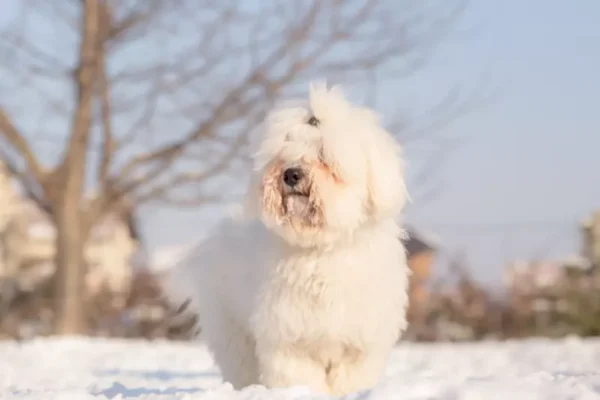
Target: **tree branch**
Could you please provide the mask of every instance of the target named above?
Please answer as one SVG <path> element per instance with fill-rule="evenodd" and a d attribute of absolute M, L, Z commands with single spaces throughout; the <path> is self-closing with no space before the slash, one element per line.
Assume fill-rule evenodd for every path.
<path fill-rule="evenodd" d="M 76 88 L 75 106 L 64 109 L 71 119 L 71 130 L 65 134 L 67 145 L 58 169 L 63 187 L 69 174 L 89 168 L 87 153 L 94 153 L 94 179 L 87 179 L 83 172 L 76 179 L 76 189 L 82 196 L 86 184 L 95 185 L 96 198 L 87 203 L 86 214 L 95 219 L 127 200 L 139 203 L 156 199 L 172 199 L 179 188 L 210 184 L 237 166 L 237 160 L 247 162 L 246 145 L 250 134 L 273 101 L 283 94 L 290 95 L 308 78 L 333 76 L 341 82 L 368 74 L 367 80 L 373 87 L 383 82 L 383 77 L 404 78 L 420 67 L 461 11 L 465 0 L 454 0 L 451 5 L 441 7 L 442 0 L 407 1 L 399 8 L 384 0 L 312 1 L 288 3 L 267 1 L 248 9 L 231 2 L 179 0 L 171 9 L 172 1 L 160 0 L 119 2 L 114 0 L 77 0 L 45 13 L 48 20 L 62 9 L 68 10 L 67 27 L 75 23 L 80 45 L 76 58 L 53 51 L 39 43 L 11 44 L 17 54 L 26 54 L 19 63 L 31 68 L 12 68 L 12 76 L 26 75 L 56 81 L 62 79 Z M 74 58 L 79 62 L 74 72 L 65 76 L 63 63 Z M 215 197 L 205 193 L 203 186 L 197 196 L 203 201 Z M 33 81 L 35 90 L 43 92 L 46 87 Z M 101 141 L 91 135 L 100 131 Z M 440 107 L 447 108 L 449 102 L 443 101 Z M 62 18 L 57 24 L 66 25 Z"/>
<path fill-rule="evenodd" d="M 105 48 L 106 42 L 110 36 L 112 27 L 112 14 L 105 3 L 102 8 L 100 22 L 101 30 L 100 28 L 97 60 L 98 82 L 99 91 L 101 102 L 101 119 L 103 128 L 102 153 L 98 170 L 99 178 L 100 194 L 109 190 L 109 176 L 112 158 L 115 148 L 115 142 L 112 123 L 111 93 L 108 79 L 106 71 L 106 63 Z"/>
<path fill-rule="evenodd" d="M 119 181 L 127 180 L 129 174 L 142 165 L 154 162 L 160 162 L 161 169 L 169 168 L 177 157 L 182 154 L 186 147 L 204 136 L 209 136 L 212 130 L 232 104 L 236 104 L 240 96 L 251 88 L 254 84 L 263 82 L 268 68 L 276 64 L 291 48 L 300 43 L 314 25 L 322 2 L 315 1 L 302 23 L 291 31 L 287 40 L 262 63 L 255 68 L 253 72 L 248 75 L 244 81 L 226 95 L 213 111 L 212 118 L 202 123 L 183 138 L 156 151 L 136 157 L 122 169 Z M 299 63 L 293 65 L 290 69 L 301 67 Z"/>
<path fill-rule="evenodd" d="M 9 118 L 4 110 L 0 107 L 0 133 L 7 141 L 19 154 L 26 162 L 28 171 L 33 175 L 40 185 L 43 185 L 47 176 L 46 172 L 43 170 L 36 157 L 35 154 L 23 135 L 18 131 Z"/>
<path fill-rule="evenodd" d="M 28 198 L 29 198 L 36 202 L 46 213 L 50 214 L 51 210 L 50 205 L 45 198 L 43 193 L 40 193 L 40 184 L 34 179 L 32 182 L 31 176 L 28 172 L 17 167 L 16 163 L 14 162 L 5 149 L 0 149 L 0 162 L 1 160 L 12 176 L 18 179 Z"/>

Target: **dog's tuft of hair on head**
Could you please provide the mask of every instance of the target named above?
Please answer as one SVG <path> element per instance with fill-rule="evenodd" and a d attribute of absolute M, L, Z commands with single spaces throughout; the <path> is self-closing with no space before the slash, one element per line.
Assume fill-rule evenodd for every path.
<path fill-rule="evenodd" d="M 292 244 L 307 247 L 326 245 L 352 236 L 356 231 L 388 219 L 394 219 L 403 208 L 407 197 L 401 146 L 381 125 L 378 116 L 372 110 L 354 105 L 347 100 L 340 86 L 328 88 L 325 83 L 310 84 L 308 101 L 283 103 L 272 111 L 265 120 L 260 143 L 254 158 L 254 174 L 246 202 L 247 208 L 262 219 L 264 224 Z"/>

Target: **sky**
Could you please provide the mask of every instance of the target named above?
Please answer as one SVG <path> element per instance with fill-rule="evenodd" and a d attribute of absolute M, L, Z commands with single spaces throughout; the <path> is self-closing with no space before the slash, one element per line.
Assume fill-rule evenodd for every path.
<path fill-rule="evenodd" d="M 459 146 L 450 150 L 434 178 L 439 189 L 434 197 L 425 199 L 423 204 L 412 203 L 405 216 L 407 222 L 435 238 L 441 246 L 436 271 L 439 276 L 445 276 L 445 262 L 463 252 L 475 277 L 490 286 L 501 282 L 503 266 L 515 259 L 561 260 L 579 252 L 579 223 L 600 206 L 600 111 L 600 51 L 596 50 L 600 42 L 600 3 L 595 0 L 562 1 L 558 0 L 473 0 L 457 33 L 450 36 L 423 76 L 408 86 L 390 87 L 390 92 L 405 93 L 405 98 L 421 101 L 428 87 L 435 86 L 431 92 L 440 93 L 439 89 L 458 82 L 469 88 L 473 82 L 483 82 L 483 91 L 491 91 L 493 96 L 481 106 L 473 108 L 441 129 L 440 134 L 461 137 Z M 150 215 L 144 224 L 151 243 L 178 243 L 196 237 L 210 219 L 193 212 L 164 210 Z M 394 111 L 395 97 L 380 95 L 378 101 L 382 109 Z M 418 163 L 422 153 L 412 156 L 408 153 L 409 166 Z"/>
<path fill-rule="evenodd" d="M 501 263 L 516 258 L 560 259 L 579 251 L 578 223 L 600 205 L 600 160 L 597 152 L 600 148 L 600 76 L 600 51 L 596 50 L 600 41 L 600 3 L 592 0 L 565 1 L 494 1 L 481 0 L 473 2 L 472 19 L 479 21 L 477 38 L 456 44 L 461 59 L 455 58 L 454 68 L 469 71 L 476 64 L 486 66 L 495 85 L 501 90 L 492 103 L 465 116 L 446 129 L 465 133 L 468 138 L 443 168 L 444 191 L 438 198 L 413 213 L 409 219 L 417 224 L 438 234 L 448 254 L 464 248 L 471 266 L 480 278 L 490 283 L 499 279 Z"/>
<path fill-rule="evenodd" d="M 579 251 L 578 224 L 596 208 L 600 208 L 600 112 L 600 2 L 593 0 L 564 1 L 556 0 L 473 0 L 458 27 L 430 61 L 428 68 L 409 82 L 389 82 L 378 92 L 377 105 L 384 115 L 397 113 L 398 98 L 407 104 L 433 101 L 454 84 L 467 88 L 482 86 L 493 91 L 491 98 L 441 128 L 438 134 L 452 138 L 460 138 L 460 145 L 442 151 L 444 161 L 436 171 L 433 181 L 437 189 L 435 196 L 413 202 L 405 213 L 405 221 L 439 240 L 438 275 L 443 275 L 445 262 L 462 251 L 466 255 L 467 265 L 482 282 L 492 285 L 500 283 L 503 265 L 515 259 L 539 258 L 558 261 Z M 203 236 L 222 214 L 213 209 L 195 210 L 154 209 L 144 210 L 141 227 L 150 250 L 176 244 L 188 244 Z M 440 152 L 433 148 L 416 150 L 406 147 L 409 173 L 428 155 L 436 158 Z"/>

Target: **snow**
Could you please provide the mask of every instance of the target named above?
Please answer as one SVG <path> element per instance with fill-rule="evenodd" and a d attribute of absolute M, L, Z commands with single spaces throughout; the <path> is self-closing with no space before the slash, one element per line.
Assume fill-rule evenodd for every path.
<path fill-rule="evenodd" d="M 222 383 L 208 353 L 201 343 L 190 343 L 159 341 L 154 342 L 80 338 L 45 338 L 21 343 L 0 341 L 0 399 L 70 400 L 115 399 L 292 400 L 325 400 L 327 396 L 313 394 L 304 387 L 274 390 L 253 386 L 236 392 L 227 383 Z M 392 354 L 386 376 L 379 385 L 371 390 L 346 396 L 345 400 L 505 400 L 549 400 L 600 399 L 600 340 L 583 340 L 575 338 L 557 341 L 538 339 L 502 343 L 486 342 L 463 344 L 425 344 L 403 343 Z"/>

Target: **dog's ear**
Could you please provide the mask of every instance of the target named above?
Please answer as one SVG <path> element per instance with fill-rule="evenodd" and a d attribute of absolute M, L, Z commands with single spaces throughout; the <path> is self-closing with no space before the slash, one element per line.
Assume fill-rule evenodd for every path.
<path fill-rule="evenodd" d="M 257 173 L 252 173 L 247 189 L 242 199 L 242 203 L 238 209 L 237 217 L 243 219 L 252 219 L 256 218 L 259 214 L 259 197 L 260 179 Z"/>
<path fill-rule="evenodd" d="M 368 205 L 371 215 L 376 219 L 380 219 L 394 217 L 402 210 L 408 198 L 408 193 L 406 187 L 404 176 L 404 163 L 401 146 L 390 134 L 380 128 L 377 132 L 373 132 L 371 139 L 367 141 L 368 187 Z"/>

